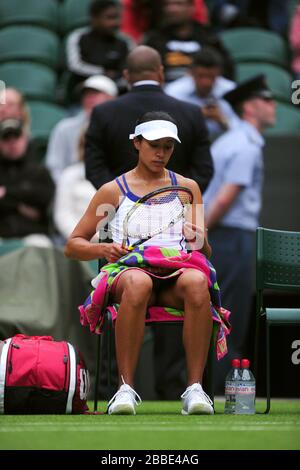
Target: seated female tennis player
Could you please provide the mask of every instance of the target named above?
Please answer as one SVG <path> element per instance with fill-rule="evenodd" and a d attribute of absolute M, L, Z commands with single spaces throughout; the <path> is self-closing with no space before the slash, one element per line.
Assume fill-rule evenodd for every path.
<path fill-rule="evenodd" d="M 154 279 L 149 273 L 140 269 L 129 269 L 121 273 L 113 294 L 113 302 L 120 303 L 115 327 L 116 353 L 120 382 L 120 388 L 110 402 L 108 409 L 108 414 L 135 414 L 135 406 L 142 401 L 133 388 L 134 375 L 144 334 L 146 308 L 152 305 L 166 306 L 184 310 L 183 340 L 186 356 L 188 381 L 186 390 L 181 397 L 183 402 L 182 414 L 213 414 L 212 402 L 201 386 L 203 373 L 206 362 L 212 330 L 212 320 L 208 282 L 205 274 L 195 269 L 186 269 L 178 276 L 166 281 Z M 135 168 L 118 178 L 102 186 L 97 192 L 84 215 L 69 238 L 65 250 L 66 256 L 82 260 L 105 258 L 109 263 L 114 262 L 129 252 L 122 246 L 123 234 L 123 223 L 125 216 L 139 198 L 159 188 L 176 184 L 184 187 L 191 191 L 193 196 L 193 205 L 202 203 L 201 193 L 195 181 L 169 171 L 165 168 L 173 152 L 176 141 L 180 143 L 175 122 L 166 112 L 148 112 L 140 119 L 131 138 L 138 153 L 138 162 Z M 183 221 L 179 220 L 164 234 L 155 235 L 143 244 L 153 245 L 186 250 L 183 234 Z M 110 222 L 113 243 L 102 243 L 97 244 L 89 242 L 103 216 L 109 204 L 118 211 Z M 202 253 L 209 257 L 211 252 L 205 233 Z"/>

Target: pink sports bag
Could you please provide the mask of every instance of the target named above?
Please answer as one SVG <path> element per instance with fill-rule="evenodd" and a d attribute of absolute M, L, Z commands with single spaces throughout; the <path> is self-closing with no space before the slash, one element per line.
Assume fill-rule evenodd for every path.
<path fill-rule="evenodd" d="M 88 410 L 87 403 L 87 396 L 89 389 L 89 374 L 81 354 L 69 343 L 65 341 L 55 341 L 49 336 L 26 336 L 22 334 L 18 334 L 13 337 L 0 342 L 0 413 L 17 414 L 51 414 L 82 413 Z"/>

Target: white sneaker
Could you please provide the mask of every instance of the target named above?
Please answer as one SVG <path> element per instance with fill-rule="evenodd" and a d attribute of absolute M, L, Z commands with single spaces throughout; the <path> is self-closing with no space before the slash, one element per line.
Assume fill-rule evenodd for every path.
<path fill-rule="evenodd" d="M 182 400 L 183 408 L 181 412 L 183 415 L 200 414 L 214 414 L 213 403 L 208 395 L 204 392 L 200 383 L 194 383 L 186 389 L 186 390 L 181 396 Z"/>
<path fill-rule="evenodd" d="M 132 415 L 136 415 L 135 406 L 140 404 L 141 400 L 140 396 L 136 393 L 134 389 L 129 386 L 129 385 L 124 383 L 119 389 L 109 402 L 108 405 L 108 414 L 115 414 Z"/>

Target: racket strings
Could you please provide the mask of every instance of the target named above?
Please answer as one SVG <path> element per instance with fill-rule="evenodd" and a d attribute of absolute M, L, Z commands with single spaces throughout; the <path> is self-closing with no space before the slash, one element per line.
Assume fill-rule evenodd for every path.
<path fill-rule="evenodd" d="M 138 206 L 128 219 L 127 228 L 127 235 L 132 238 L 140 238 L 142 239 L 154 236 L 154 235 L 162 232 L 173 225 L 181 218 L 183 218 L 186 205 L 190 202 L 189 194 L 184 192 L 175 191 L 167 193 L 159 194 L 150 198 Z"/>
<path fill-rule="evenodd" d="M 170 204 L 175 202 L 177 204 L 180 202 L 182 206 L 191 202 L 191 197 L 189 193 L 185 191 L 179 190 L 175 190 L 171 191 L 169 190 L 164 192 L 156 194 L 148 198 L 143 204 L 146 205 L 151 205 Z"/>

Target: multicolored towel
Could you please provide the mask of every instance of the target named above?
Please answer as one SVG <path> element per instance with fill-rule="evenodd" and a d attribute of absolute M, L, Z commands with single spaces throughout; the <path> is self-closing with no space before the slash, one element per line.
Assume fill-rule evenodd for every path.
<path fill-rule="evenodd" d="M 140 245 L 114 263 L 110 263 L 103 266 L 99 274 L 91 283 L 95 287 L 83 305 L 79 306 L 81 324 L 89 327 L 92 333 L 100 334 L 103 329 L 104 315 L 107 308 L 111 313 L 113 321 L 117 318 L 118 304 L 109 305 L 110 295 L 113 291 L 119 277 L 126 269 L 139 269 L 147 272 L 152 277 L 160 279 L 169 279 L 180 275 L 183 270 L 190 268 L 199 270 L 205 274 L 207 278 L 211 300 L 211 310 L 213 319 L 217 358 L 221 359 L 227 352 L 226 337 L 230 331 L 229 317 L 230 312 L 221 307 L 220 291 L 216 277 L 216 271 L 204 255 L 196 251 L 189 253 L 180 250 L 151 246 Z M 164 307 L 154 306 L 147 309 L 146 322 L 169 321 L 183 321 L 184 311 Z"/>

